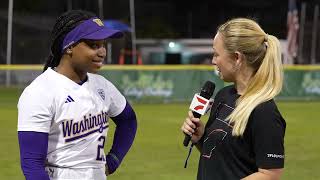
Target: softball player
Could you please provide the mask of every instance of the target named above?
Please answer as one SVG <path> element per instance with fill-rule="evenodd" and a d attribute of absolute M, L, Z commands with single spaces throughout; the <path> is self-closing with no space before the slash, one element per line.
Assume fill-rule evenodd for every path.
<path fill-rule="evenodd" d="M 70 180 L 74 179 L 81 180 L 105 180 L 107 175 L 113 173 L 118 167 L 131 146 L 136 133 L 137 123 L 134 111 L 124 97 L 113 84 L 100 75 L 94 74 L 101 67 L 106 54 L 105 44 L 104 40 L 108 38 L 117 38 L 122 36 L 121 32 L 105 28 L 102 21 L 89 12 L 74 10 L 62 14 L 57 20 L 52 32 L 52 38 L 51 53 L 44 68 L 44 72 L 38 77 L 23 91 L 18 103 L 18 136 L 20 148 L 21 167 L 27 180 Z M 105 156 L 104 149 L 109 123 L 109 116 L 115 122 L 116 127 L 113 144 L 109 153 Z"/>

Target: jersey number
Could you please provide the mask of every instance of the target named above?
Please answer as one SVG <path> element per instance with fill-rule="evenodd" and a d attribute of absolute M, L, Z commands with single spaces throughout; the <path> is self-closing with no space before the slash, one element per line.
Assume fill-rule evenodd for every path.
<path fill-rule="evenodd" d="M 97 151 L 97 155 L 96 160 L 101 161 L 105 161 L 105 157 L 102 155 L 101 155 L 100 151 L 101 153 L 101 149 L 103 152 L 104 148 L 105 140 L 105 136 L 100 136 L 98 140 L 101 142 L 102 140 L 102 144 L 98 145 Z"/>

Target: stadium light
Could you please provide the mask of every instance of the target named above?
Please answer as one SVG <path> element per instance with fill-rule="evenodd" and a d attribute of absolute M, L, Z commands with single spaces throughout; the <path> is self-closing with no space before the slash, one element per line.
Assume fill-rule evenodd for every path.
<path fill-rule="evenodd" d="M 175 43 L 174 42 L 170 42 L 169 44 L 169 48 L 174 48 L 175 47 Z"/>
<path fill-rule="evenodd" d="M 170 41 L 166 43 L 166 51 L 169 53 L 179 53 L 181 52 L 183 47 L 182 46 L 179 42 Z"/>

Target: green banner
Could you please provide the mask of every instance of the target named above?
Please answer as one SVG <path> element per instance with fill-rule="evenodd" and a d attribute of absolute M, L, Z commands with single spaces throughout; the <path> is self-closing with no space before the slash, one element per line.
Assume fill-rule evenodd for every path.
<path fill-rule="evenodd" d="M 215 94 L 220 89 L 226 85 L 214 72 L 213 70 L 137 70 L 102 70 L 100 73 L 116 85 L 123 94 L 129 99 L 136 102 L 168 102 L 191 101 L 194 94 L 200 92 L 200 89 L 206 81 L 210 80 L 216 84 Z M 283 90 L 277 98 L 281 100 L 320 100 L 320 70 L 294 70 L 286 69 L 285 73 Z"/>
<path fill-rule="evenodd" d="M 297 100 L 301 99 L 308 100 L 319 100 L 320 98 L 320 70 L 310 70 L 312 71 L 304 70 L 286 70 L 285 73 L 283 89 L 278 98 L 283 99 L 290 99 Z"/>
<path fill-rule="evenodd" d="M 209 80 L 216 84 L 215 94 L 220 89 L 226 85 L 214 72 L 213 70 L 137 70 L 102 70 L 100 73 L 112 82 L 113 82 L 126 97 L 132 101 L 137 102 L 170 102 L 191 101 L 194 94 L 199 92 L 204 83 Z M 290 100 L 320 100 L 320 70 L 311 70 L 313 71 L 303 70 L 286 70 L 285 73 L 283 90 L 277 98 L 277 99 Z"/>
<path fill-rule="evenodd" d="M 110 71 L 105 71 L 99 72 L 109 80 L 128 98 L 136 102 L 168 102 L 191 101 L 194 94 L 199 92 L 202 85 L 208 80 L 215 82 L 216 86 L 216 89 L 223 87 L 223 82 L 215 75 L 213 71 L 184 70 L 168 70 L 160 71 L 162 70 L 150 71 L 141 71 L 128 70 L 124 71 L 118 70 L 114 70 Z"/>
<path fill-rule="evenodd" d="M 215 93 L 220 89 L 226 85 L 215 73 L 212 66 L 177 65 L 177 66 L 170 65 L 170 66 L 163 65 L 151 66 L 113 66 L 109 65 L 103 67 L 99 73 L 105 77 L 115 85 L 130 101 L 139 102 L 162 102 L 189 102 L 195 93 L 199 93 L 201 88 L 205 82 L 209 80 L 216 84 Z M 284 81 L 283 89 L 277 99 L 286 100 L 320 100 L 320 66 L 290 66 L 285 68 Z M 21 65 L 3 66 L 0 65 L 0 86 L 5 86 L 8 74 L 10 77 L 10 85 L 24 87 L 32 82 L 42 71 L 42 66 L 25 66 Z"/>

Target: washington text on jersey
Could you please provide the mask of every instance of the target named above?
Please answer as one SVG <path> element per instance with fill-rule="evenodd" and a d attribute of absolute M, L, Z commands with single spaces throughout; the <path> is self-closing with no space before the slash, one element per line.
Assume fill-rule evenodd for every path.
<path fill-rule="evenodd" d="M 62 122 L 63 137 L 64 137 L 66 143 L 69 142 L 85 137 L 93 133 L 98 132 L 98 130 L 101 134 L 105 128 L 106 130 L 109 126 L 108 119 L 108 115 L 105 111 L 101 111 L 101 113 L 94 115 L 89 114 L 88 117 L 84 115 L 82 120 L 76 122 L 72 119 L 68 120 Z"/>

